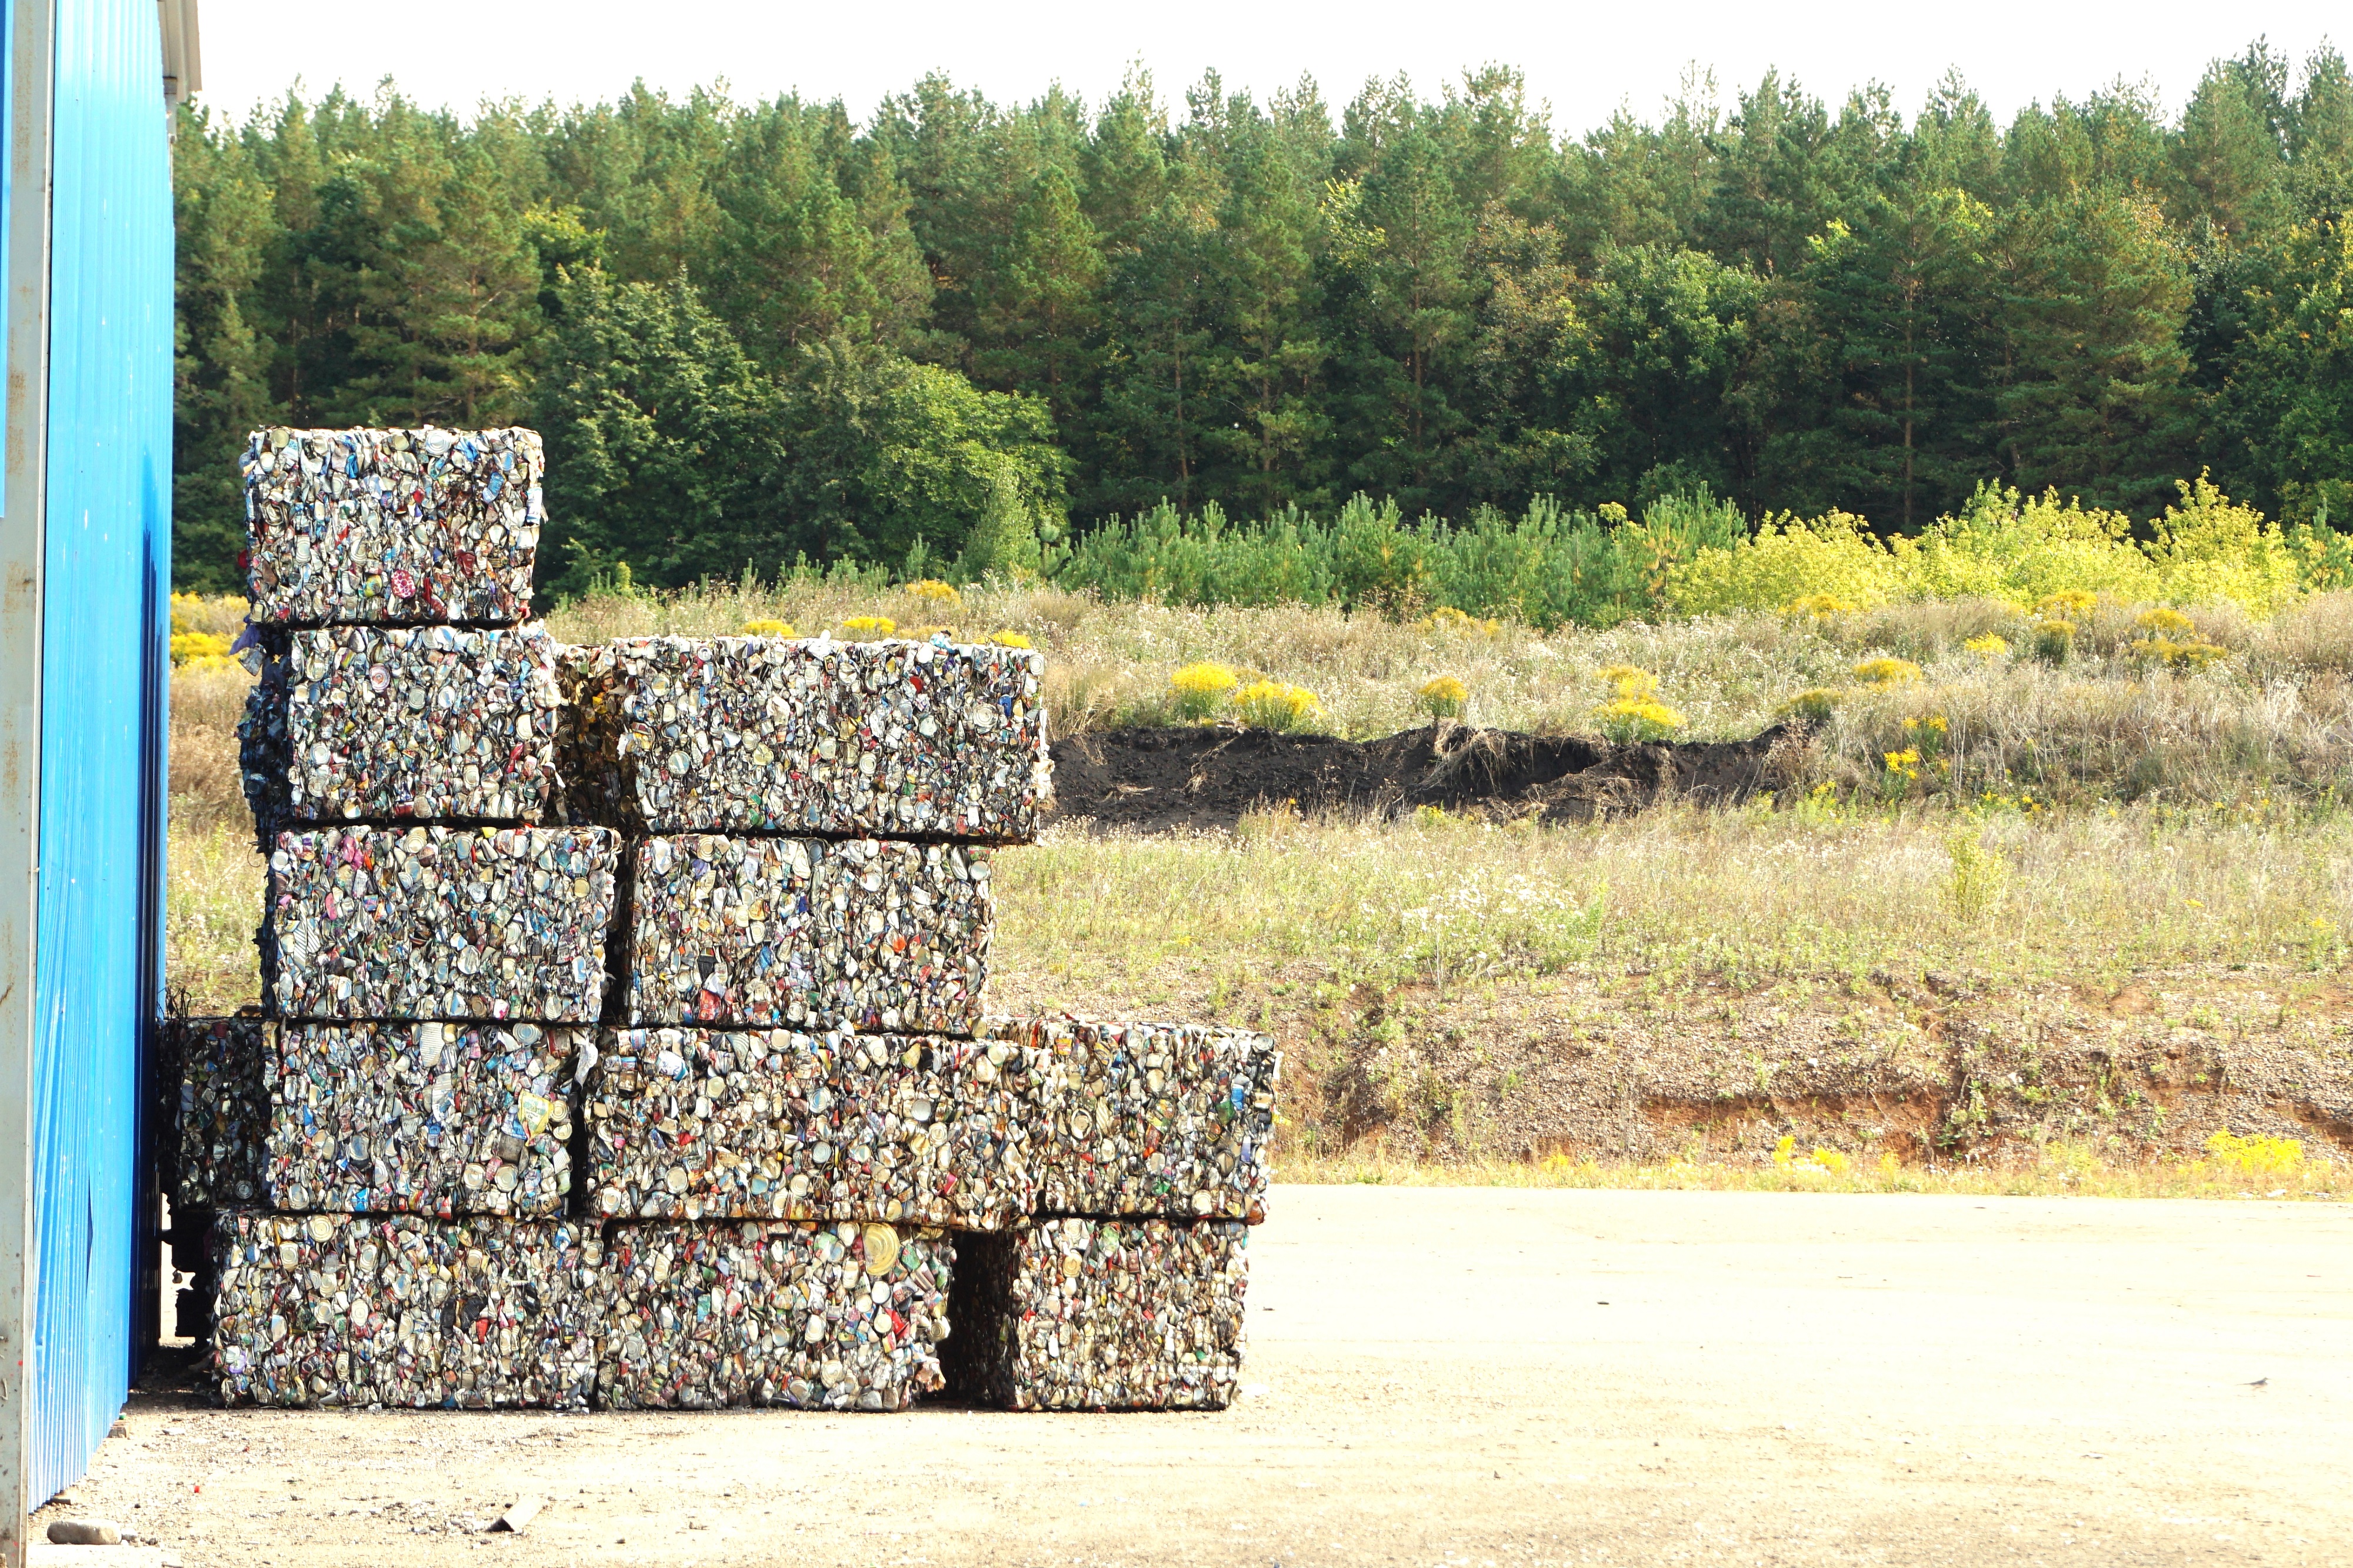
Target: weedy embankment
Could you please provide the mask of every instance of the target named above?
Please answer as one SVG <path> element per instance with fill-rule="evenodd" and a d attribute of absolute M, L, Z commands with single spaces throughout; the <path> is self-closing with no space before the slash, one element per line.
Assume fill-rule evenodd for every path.
<path fill-rule="evenodd" d="M 2265 624 L 2219 613 L 2194 623 L 2217 655 L 2185 663 L 2148 655 L 2143 609 L 2102 605 L 2082 613 L 2063 661 L 2021 653 L 2032 631 L 2000 605 L 1922 604 L 1854 614 L 1726 617 L 1543 637 L 1510 623 L 1404 622 L 1308 609 L 1176 610 L 1026 589 L 927 597 L 801 584 L 781 591 L 589 600 L 549 617 L 577 641 L 658 629 L 712 634 L 772 618 L 811 631 L 862 616 L 1028 637 L 1047 651 L 1058 733 L 1174 719 L 1169 676 L 1203 658 L 1314 692 L 1314 728 L 1368 739 L 1430 721 L 1418 694 L 1440 674 L 1462 682 L 1470 722 L 1551 734 L 1590 731 L 1618 667 L 1645 671 L 1694 740 L 1744 740 L 1817 698 L 1769 788 L 1734 808 L 1674 804 L 1577 823 L 1409 807 L 1391 821 L 1255 809 L 1230 832 L 1145 834 L 1071 822 L 999 861 L 998 1004 L 1234 1018 L 1274 1028 L 1287 1047 L 1285 1158 L 1293 1173 L 1345 1179 L 1496 1179 L 1591 1183 L 2338 1194 L 2353 1183 L 2353 994 L 2344 969 L 2353 897 L 2353 817 L 2337 804 L 2353 768 L 2353 595 L 2316 595 Z M 201 1010 L 251 1001 L 259 876 L 233 766 L 242 671 L 199 660 L 174 682 L 171 977 Z"/>

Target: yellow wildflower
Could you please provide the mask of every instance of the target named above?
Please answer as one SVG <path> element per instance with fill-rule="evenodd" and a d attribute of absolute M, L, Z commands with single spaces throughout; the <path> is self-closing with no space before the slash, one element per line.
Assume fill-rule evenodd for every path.
<path fill-rule="evenodd" d="M 1418 694 L 1422 707 L 1435 719 L 1460 717 L 1467 702 L 1468 693 L 1464 682 L 1450 675 L 1436 678 L 1420 687 Z"/>
<path fill-rule="evenodd" d="M 1180 716 L 1196 721 L 1207 718 L 1241 684 L 1232 668 L 1210 660 L 1183 666 L 1171 676 L 1170 686 Z"/>
<path fill-rule="evenodd" d="M 1269 680 L 1258 680 L 1234 693 L 1231 704 L 1246 724 L 1281 731 L 1294 730 L 1321 710 L 1315 695 L 1307 689 Z"/>
<path fill-rule="evenodd" d="M 1921 667 L 1911 661 L 1894 657 L 1879 657 L 1858 663 L 1853 668 L 1855 678 L 1877 688 L 1887 689 L 1917 683 L 1922 678 Z"/>

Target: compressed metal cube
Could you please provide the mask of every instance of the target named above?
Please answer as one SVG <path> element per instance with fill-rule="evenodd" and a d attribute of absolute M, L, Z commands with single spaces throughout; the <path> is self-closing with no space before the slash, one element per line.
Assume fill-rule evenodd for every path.
<path fill-rule="evenodd" d="M 639 1029 L 603 1032 L 582 1109 L 588 1131 L 586 1187 L 590 1213 L 621 1218 L 874 1220 L 966 1229 L 1001 1229 L 1032 1210 L 1037 1186 L 1028 1151 L 1037 1106 L 1029 1050 L 1016 1045 L 881 1035 Z"/>
<path fill-rule="evenodd" d="M 980 1037 L 1024 1044 L 1036 1050 L 1041 1111 L 1035 1144 L 1042 1213 L 1104 1217 L 1226 1218 L 1263 1221 L 1280 1055 L 1269 1035 L 1221 1026 L 992 1016 L 980 1025 Z"/>
<path fill-rule="evenodd" d="M 258 1017 L 207 1017 L 167 1020 L 163 1029 L 162 1057 L 172 1081 L 173 1115 L 165 1144 L 168 1153 L 165 1184 L 176 1216 L 216 1208 L 247 1206 L 260 1203 L 264 1187 L 263 1150 L 269 1117 L 267 1063 L 276 1026 Z"/>
<path fill-rule="evenodd" d="M 273 1065 L 266 1176 L 269 1205 L 281 1210 L 552 1217 L 564 1214 L 572 1184 L 570 1096 L 577 1055 L 588 1032 L 522 1023 L 503 1026 L 426 1022 L 410 1024 L 290 1024 L 282 1027 Z"/>
<path fill-rule="evenodd" d="M 528 616 L 535 549 L 543 518 L 541 487 L 544 458 L 537 432 L 518 428 L 463 433 L 428 427 L 416 430 L 262 430 L 254 432 L 242 461 L 248 538 L 246 569 L 256 625 L 514 623 Z"/>
<path fill-rule="evenodd" d="M 565 758 L 584 818 L 632 832 L 751 832 L 1023 842 L 1035 837 L 1039 812 L 1050 800 L 1050 771 L 1040 689 L 1043 658 L 1033 650 L 935 641 L 663 637 L 628 640 L 568 655 L 563 667 L 568 697 L 576 711 L 578 753 Z"/>
<path fill-rule="evenodd" d="M 648 839 L 633 850 L 627 1022 L 635 1026 L 704 1024 L 970 1035 L 980 1016 L 994 919 L 987 848 L 953 845 L 688 835 Z"/>
<path fill-rule="evenodd" d="M 535 624 L 512 628 L 338 626 L 279 635 L 265 641 L 264 665 L 239 731 L 245 790 L 266 838 L 285 825 L 319 821 L 541 822 L 549 815 L 558 784 L 554 763 L 560 696 L 552 639 Z"/>
<path fill-rule="evenodd" d="M 597 1021 L 606 983 L 606 933 L 615 904 L 616 837 L 605 829 L 454 828 L 326 828 L 280 833 L 270 858 L 269 908 L 261 938 L 265 994 L 279 1016 L 290 1018 L 423 1020 L 455 1018 L 585 1024 Z"/>
<path fill-rule="evenodd" d="M 565 1222 L 239 1213 L 222 1215 L 215 1227 L 216 1285 L 213 1355 L 223 1403 L 288 1406 L 586 1406 L 592 1393 L 606 1295 L 600 1240 L 595 1228 Z"/>
<path fill-rule="evenodd" d="M 941 1387 L 939 1343 L 945 1337 L 952 1250 L 943 1233 L 886 1225 L 681 1222 L 613 1226 L 607 1248 L 611 1288 L 597 1379 L 598 1395 L 607 1408 L 705 1408 L 754 1405 L 875 1412 L 905 1409 L 919 1394 Z"/>
<path fill-rule="evenodd" d="M 958 1237 L 949 1358 L 950 1388 L 960 1394 L 1015 1410 L 1219 1409 L 1231 1403 L 1242 1358 L 1249 1230 L 1238 1221 L 1106 1221 L 1060 1217 L 997 1235 Z"/>

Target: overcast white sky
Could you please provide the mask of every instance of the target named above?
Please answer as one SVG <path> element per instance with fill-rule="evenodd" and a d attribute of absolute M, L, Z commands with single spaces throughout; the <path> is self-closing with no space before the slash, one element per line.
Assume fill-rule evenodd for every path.
<path fill-rule="evenodd" d="M 1158 3 L 764 3 L 744 0 L 202 0 L 203 100 L 237 115 L 301 78 L 314 92 L 338 81 L 365 90 L 388 73 L 414 99 L 466 109 L 491 97 L 592 100 L 616 96 L 635 78 L 675 90 L 724 77 L 740 96 L 841 97 L 858 117 L 934 68 L 1003 101 L 1030 98 L 1055 80 L 1092 100 L 1116 86 L 1128 61 L 1143 59 L 1172 102 L 1208 67 L 1261 93 L 1312 72 L 1336 110 L 1371 75 L 1406 71 L 1427 94 L 1484 60 L 1517 64 L 1560 128 L 1577 133 L 1601 122 L 1620 101 L 1651 118 L 1691 61 L 1715 69 L 1725 100 L 1775 65 L 1832 101 L 1870 79 L 1886 82 L 1908 116 L 1948 67 L 1957 67 L 2001 116 L 2058 93 L 2079 97 L 2118 79 L 2151 81 L 2170 110 L 2186 99 L 2209 58 L 2236 53 L 2260 33 L 2299 63 L 2332 26 L 2353 40 L 2353 6 L 2288 0 L 2249 5 L 1945 0 L 1926 5 L 1687 0 L 1675 4 L 1391 3 L 1304 5 L 1281 0 L 1163 0 Z"/>

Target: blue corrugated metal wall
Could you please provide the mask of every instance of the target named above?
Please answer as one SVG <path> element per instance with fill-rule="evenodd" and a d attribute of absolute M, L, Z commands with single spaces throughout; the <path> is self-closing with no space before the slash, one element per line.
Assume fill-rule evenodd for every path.
<path fill-rule="evenodd" d="M 167 656 L 173 235 L 157 8 L 153 0 L 56 0 L 51 312 L 36 1023 L 36 1223 L 38 1247 L 31 1496 L 42 1500 L 80 1475 L 126 1396 L 132 1348 L 132 1250 L 141 1112 L 140 1066 L 157 1004 L 163 683 Z"/>

